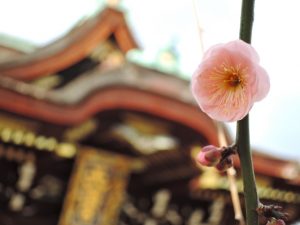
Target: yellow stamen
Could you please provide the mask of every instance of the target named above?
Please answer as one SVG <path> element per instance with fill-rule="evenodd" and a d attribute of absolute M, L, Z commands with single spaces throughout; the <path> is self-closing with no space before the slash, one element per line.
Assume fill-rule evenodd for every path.
<path fill-rule="evenodd" d="M 230 66 L 224 63 L 222 66 L 223 72 L 222 70 L 222 74 L 224 78 L 224 83 L 227 84 L 227 87 L 235 88 L 239 87 L 243 88 L 244 84 L 244 77 L 246 68 L 244 68 L 242 69 L 240 65 L 234 66 Z"/>
<path fill-rule="evenodd" d="M 207 88 L 209 93 L 211 93 L 210 97 L 210 101 L 216 104 L 221 105 L 223 110 L 228 110 L 228 114 L 232 110 L 239 107 L 247 101 L 247 97 L 244 93 L 244 89 L 247 84 L 247 67 L 243 68 L 240 64 L 238 65 L 232 66 L 228 63 L 222 63 L 220 67 L 215 67 L 209 78 L 209 85 L 205 88 Z"/>

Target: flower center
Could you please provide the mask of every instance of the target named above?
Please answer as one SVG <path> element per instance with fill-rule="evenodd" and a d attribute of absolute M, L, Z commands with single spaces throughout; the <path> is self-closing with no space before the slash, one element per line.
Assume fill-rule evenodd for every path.
<path fill-rule="evenodd" d="M 241 85 L 242 80 L 240 76 L 238 75 L 240 74 L 233 73 L 235 74 L 231 74 L 228 78 L 228 80 L 226 80 L 227 84 L 232 87 L 237 87 L 240 83 Z"/>
<path fill-rule="evenodd" d="M 229 87 L 233 88 L 242 87 L 244 86 L 244 75 L 245 69 L 242 69 L 239 65 L 237 66 L 225 66 L 223 67 L 223 71 L 225 76 L 224 83 L 226 83 L 228 86 Z"/>

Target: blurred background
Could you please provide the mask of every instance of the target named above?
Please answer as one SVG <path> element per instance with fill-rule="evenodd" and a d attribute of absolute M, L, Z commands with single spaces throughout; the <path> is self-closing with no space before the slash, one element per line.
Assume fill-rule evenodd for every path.
<path fill-rule="evenodd" d="M 128 59 L 152 67 L 173 72 L 174 75 L 188 80 L 200 61 L 202 52 L 214 44 L 237 39 L 239 32 L 240 0 L 225 0 L 217 3 L 209 0 L 171 2 L 167 1 L 145 1 L 123 0 L 116 3 L 126 14 L 126 18 L 141 49 L 128 53 Z M 261 58 L 261 63 L 269 73 L 271 80 L 271 91 L 267 98 L 261 103 L 256 104 L 251 113 L 251 137 L 253 145 L 263 151 L 290 159 L 299 159 L 297 138 L 300 124 L 296 121 L 297 113 L 300 106 L 298 86 L 300 79 L 297 72 L 299 46 L 298 15 L 299 2 L 292 0 L 274 2 L 270 0 L 256 3 L 255 18 L 253 33 L 253 44 Z M 101 0 L 53 1 L 38 1 L 32 0 L 24 1 L 12 0 L 2 4 L 0 11 L 0 32 L 9 39 L 14 38 L 18 42 L 25 42 L 31 48 L 38 48 L 50 43 L 65 34 L 79 21 L 96 13 L 103 8 L 106 2 Z M 171 51 L 174 56 L 174 62 L 169 65 L 160 65 L 159 56 L 162 51 Z M 200 28 L 200 34 L 195 15 L 194 3 L 196 2 Z M 230 127 L 234 136 L 234 123 Z M 64 13 L 68 10 L 68 16 Z"/>
<path fill-rule="evenodd" d="M 0 175 L 0 222 L 5 225 L 49 224 L 70 225 L 86 225 L 137 224 L 153 225 L 240 224 L 234 219 L 234 212 L 229 193 L 229 184 L 225 174 L 199 167 L 192 159 L 197 151 L 207 144 L 221 145 L 233 142 L 236 123 L 219 124 L 204 115 L 196 106 L 189 89 L 189 80 L 201 60 L 203 52 L 214 44 L 227 42 L 239 38 L 239 27 L 241 0 L 148 1 L 142 0 L 55 0 L 49 1 L 27 0 L 0 0 L 0 149 L 1 171 L 9 171 Z M 256 103 L 250 113 L 251 143 L 253 149 L 260 196 L 267 202 L 281 202 L 292 216 L 288 224 L 295 224 L 299 218 L 300 190 L 300 175 L 298 144 L 300 125 L 297 118 L 300 102 L 298 58 L 300 33 L 298 27 L 300 2 L 294 0 L 278 1 L 266 0 L 256 2 L 252 44 L 259 54 L 262 66 L 268 71 L 271 82 L 270 94 L 262 102 Z M 238 190 L 242 190 L 238 162 L 236 158 Z"/>

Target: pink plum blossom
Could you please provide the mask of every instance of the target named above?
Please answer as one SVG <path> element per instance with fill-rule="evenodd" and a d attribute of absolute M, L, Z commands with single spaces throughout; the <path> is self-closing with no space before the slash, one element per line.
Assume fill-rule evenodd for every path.
<path fill-rule="evenodd" d="M 259 57 L 254 48 L 250 45 L 240 40 L 236 40 L 225 44 L 219 44 L 212 47 L 206 52 L 204 54 L 202 62 L 193 75 L 191 84 L 192 92 L 197 102 L 202 110 L 215 120 L 228 122 L 240 120 L 245 117 L 253 106 L 254 102 L 262 100 L 267 94 L 269 92 L 270 84 L 269 78 L 267 73 L 259 64 Z"/>

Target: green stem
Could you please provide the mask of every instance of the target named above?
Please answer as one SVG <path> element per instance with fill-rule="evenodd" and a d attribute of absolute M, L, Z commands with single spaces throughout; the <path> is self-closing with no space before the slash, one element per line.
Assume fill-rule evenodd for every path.
<path fill-rule="evenodd" d="M 254 4 L 255 0 L 243 0 L 242 5 L 241 13 L 240 32 L 240 39 L 250 44 L 251 42 L 252 32 L 252 28 L 254 17 Z"/>
<path fill-rule="evenodd" d="M 258 225 L 258 216 L 256 210 L 258 206 L 258 199 L 256 187 L 255 178 L 252 162 L 250 147 L 249 128 L 249 120 L 247 115 L 244 119 L 238 121 L 237 126 L 237 145 L 238 153 L 240 160 L 242 173 L 244 190 L 244 194 L 246 210 L 246 219 L 247 225 Z"/>
<path fill-rule="evenodd" d="M 258 225 L 258 215 L 256 209 L 258 206 L 258 199 L 256 187 L 255 178 L 250 147 L 249 121 L 249 117 L 248 115 L 237 123 L 237 139 L 236 137 L 237 145 L 237 149 L 240 160 L 243 180 L 246 211 L 246 221 L 247 225 Z M 251 40 L 252 29 L 254 10 L 254 0 L 243 0 L 242 4 L 242 8 L 240 30 L 240 39 L 250 44 Z"/>

